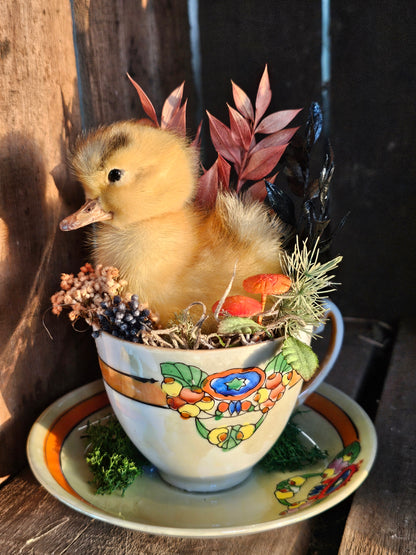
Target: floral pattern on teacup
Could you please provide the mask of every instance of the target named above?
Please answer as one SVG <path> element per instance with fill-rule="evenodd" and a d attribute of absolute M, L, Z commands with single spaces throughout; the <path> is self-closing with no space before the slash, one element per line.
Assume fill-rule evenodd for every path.
<path fill-rule="evenodd" d="M 301 378 L 291 367 L 280 353 L 273 358 L 264 369 L 256 367 L 230 369 L 209 375 L 197 367 L 181 363 L 167 362 L 161 364 L 161 371 L 164 378 L 161 387 L 166 396 L 166 401 L 170 409 L 177 410 L 183 419 L 195 418 L 197 432 L 212 444 L 224 450 L 232 449 L 245 440 L 250 438 L 263 422 L 266 415 L 283 396 L 287 388 L 293 387 Z M 207 427 L 203 420 L 212 419 L 216 422 L 252 412 L 259 412 L 259 417 L 256 423 L 223 425 L 212 428 Z"/>

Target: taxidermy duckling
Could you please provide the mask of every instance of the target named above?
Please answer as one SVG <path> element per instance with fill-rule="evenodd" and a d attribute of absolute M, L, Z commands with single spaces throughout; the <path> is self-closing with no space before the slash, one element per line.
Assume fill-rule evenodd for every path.
<path fill-rule="evenodd" d="M 129 292 L 135 293 L 159 316 L 161 325 L 165 327 L 173 316 L 195 301 L 202 301 L 209 309 L 224 293 L 236 268 L 236 273 L 231 294 L 246 294 L 241 287 L 242 281 L 249 276 L 260 273 L 281 273 L 279 221 L 270 217 L 266 208 L 258 201 L 245 201 L 232 194 L 219 194 L 214 209 L 205 212 L 193 202 L 198 180 L 198 155 L 196 149 L 188 144 L 185 139 L 172 132 L 142 124 L 136 121 L 124 121 L 101 128 L 78 140 L 72 160 L 72 166 L 85 191 L 86 203 L 76 212 L 62 221 L 60 227 L 65 231 L 76 229 L 94 222 L 99 222 L 95 232 L 90 237 L 94 263 L 118 267 L 122 278 L 127 280 Z"/>

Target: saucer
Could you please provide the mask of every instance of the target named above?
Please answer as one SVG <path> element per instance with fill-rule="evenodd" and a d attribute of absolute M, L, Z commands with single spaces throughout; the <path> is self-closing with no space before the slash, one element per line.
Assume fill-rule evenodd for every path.
<path fill-rule="evenodd" d="M 374 426 L 367 415 L 356 402 L 335 388 L 324 383 L 305 401 L 295 420 L 306 439 L 328 453 L 327 459 L 291 472 L 268 472 L 257 466 L 246 481 L 231 489 L 215 493 L 189 493 L 176 488 L 164 482 L 155 469 L 149 469 L 128 488 L 123 496 L 117 492 L 110 495 L 96 495 L 90 482 L 92 477 L 84 458 L 85 442 L 82 437 L 88 423 L 93 423 L 113 414 L 101 379 L 70 392 L 55 402 L 36 420 L 30 432 L 27 444 L 27 453 L 30 466 L 37 480 L 55 497 L 73 509 L 93 518 L 126 528 L 153 534 L 187 537 L 222 537 L 262 532 L 295 523 L 312 517 L 336 505 L 357 489 L 367 476 L 375 458 L 377 442 Z"/>

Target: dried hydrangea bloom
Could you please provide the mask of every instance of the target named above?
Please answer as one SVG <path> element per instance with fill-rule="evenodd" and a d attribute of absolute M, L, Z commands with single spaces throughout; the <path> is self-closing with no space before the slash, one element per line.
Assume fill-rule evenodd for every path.
<path fill-rule="evenodd" d="M 101 312 L 101 303 L 105 302 L 117 295 L 120 295 L 126 285 L 126 281 L 119 278 L 119 272 L 117 268 L 99 265 L 95 269 L 88 263 L 81 267 L 77 275 L 64 273 L 61 274 L 60 290 L 51 296 L 52 312 L 57 315 L 61 313 L 63 308 L 69 308 L 70 311 L 68 315 L 70 320 L 74 321 L 80 317 L 85 318 L 88 323 L 92 323 L 93 319 Z"/>

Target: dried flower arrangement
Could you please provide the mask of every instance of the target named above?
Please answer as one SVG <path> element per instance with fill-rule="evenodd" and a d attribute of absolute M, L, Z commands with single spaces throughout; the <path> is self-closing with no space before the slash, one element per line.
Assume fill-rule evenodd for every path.
<path fill-rule="evenodd" d="M 300 113 L 298 109 L 280 111 L 264 116 L 272 100 L 267 65 L 260 81 L 254 106 L 245 92 L 232 81 L 232 90 L 235 108 L 228 106 L 230 123 L 228 127 L 208 112 L 211 139 L 218 157 L 209 169 L 202 169 L 194 202 L 206 211 L 212 208 L 220 191 L 264 201 L 283 223 L 286 249 L 282 252 L 280 264 L 285 274 L 262 274 L 247 277 L 242 285 L 250 296 L 229 295 L 234 278 L 211 310 L 218 327 L 213 333 L 203 333 L 203 326 L 210 314 L 206 306 L 198 299 L 176 316 L 167 328 L 159 329 L 152 307 L 141 306 L 137 296 L 128 292 L 117 268 L 85 265 L 77 275 L 61 274 L 61 291 L 51 297 L 54 314 L 60 314 L 63 307 L 68 307 L 70 320 L 82 318 L 95 327 L 94 336 L 103 330 L 124 339 L 156 346 L 190 349 L 228 348 L 238 345 L 246 345 L 281 336 L 285 337 L 284 349 L 292 359 L 292 365 L 308 380 L 318 366 L 317 358 L 309 347 L 297 339 L 299 331 L 319 325 L 325 318 L 323 301 L 334 286 L 332 272 L 340 262 L 341 256 L 323 263 L 319 261 L 320 250 L 328 247 L 328 238 L 323 241 L 323 233 L 328 224 L 328 192 L 333 172 L 332 154 L 328 156 L 319 178 L 314 180 L 310 179 L 309 162 L 311 149 L 319 137 L 322 125 L 322 117 L 318 104 L 312 104 L 304 140 L 296 134 L 298 127 L 285 127 Z M 138 94 L 149 125 L 173 131 L 181 135 L 186 135 L 186 99 L 183 103 L 183 84 L 172 92 L 164 103 L 159 123 L 153 104 L 138 84 L 129 76 Z M 302 212 L 297 225 L 294 203 L 288 194 L 275 183 L 277 174 L 276 167 L 285 155 L 283 170 L 292 191 L 303 198 Z M 201 125 L 192 146 L 198 147 Z M 194 316 L 199 306 L 200 314 Z"/>

